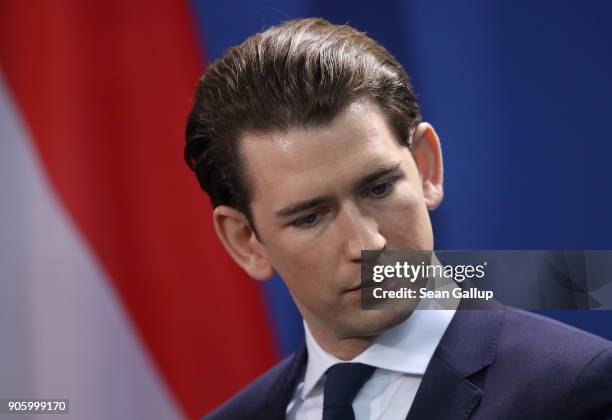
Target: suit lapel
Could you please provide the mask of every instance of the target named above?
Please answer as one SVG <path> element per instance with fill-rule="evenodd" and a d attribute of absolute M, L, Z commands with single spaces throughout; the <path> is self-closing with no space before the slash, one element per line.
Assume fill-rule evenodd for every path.
<path fill-rule="evenodd" d="M 430 363 L 406 420 L 430 419 L 428 420 L 457 418 L 464 419 L 469 417 L 482 397 L 483 391 L 465 379 L 441 360 L 434 356 Z"/>
<path fill-rule="evenodd" d="M 302 375 L 306 365 L 307 359 L 307 352 L 305 343 L 303 343 L 292 359 L 290 364 L 279 374 L 276 382 L 266 397 L 265 409 L 260 418 L 268 420 L 281 419 L 285 419 L 286 409 L 292 397 L 298 382 Z"/>
<path fill-rule="evenodd" d="M 504 312 L 498 305 L 486 310 L 469 310 L 463 301 L 451 322 L 429 364 L 406 420 L 416 420 L 425 418 L 429 420 L 457 418 L 466 419 L 471 416 L 484 394 L 484 380 L 488 368 L 494 359 L 498 334 L 503 320 Z"/>

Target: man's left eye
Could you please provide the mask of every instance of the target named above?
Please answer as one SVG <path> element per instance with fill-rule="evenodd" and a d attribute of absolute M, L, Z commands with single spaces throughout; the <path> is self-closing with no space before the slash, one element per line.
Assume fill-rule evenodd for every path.
<path fill-rule="evenodd" d="M 381 198 L 387 196 L 390 192 L 392 187 L 393 181 L 391 180 L 376 185 L 370 189 L 370 195 L 375 198 Z"/>

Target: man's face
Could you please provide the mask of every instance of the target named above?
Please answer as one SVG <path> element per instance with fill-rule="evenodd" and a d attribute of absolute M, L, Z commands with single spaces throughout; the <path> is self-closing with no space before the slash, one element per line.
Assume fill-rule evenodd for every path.
<path fill-rule="evenodd" d="M 405 310 L 362 310 L 360 304 L 360 250 L 398 249 L 409 250 L 431 250 L 433 246 L 432 231 L 422 186 L 422 179 L 409 149 L 399 144 L 377 106 L 370 102 L 362 101 L 351 105 L 328 125 L 311 129 L 294 129 L 284 133 L 246 134 L 241 140 L 241 155 L 252 190 L 252 211 L 264 256 L 283 278 L 299 309 L 312 330 L 334 339 L 373 336 L 400 322 L 410 314 Z"/>

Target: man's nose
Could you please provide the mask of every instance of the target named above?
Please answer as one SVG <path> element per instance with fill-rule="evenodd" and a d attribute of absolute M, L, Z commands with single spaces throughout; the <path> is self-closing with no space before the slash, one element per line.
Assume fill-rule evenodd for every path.
<path fill-rule="evenodd" d="M 379 225 L 376 219 L 371 215 L 364 214 L 354 203 L 348 203 L 341 208 L 340 215 L 340 233 L 344 238 L 346 258 L 356 263 L 361 261 L 361 250 L 382 250 L 386 245 L 386 240 L 381 234 L 379 230 Z"/>

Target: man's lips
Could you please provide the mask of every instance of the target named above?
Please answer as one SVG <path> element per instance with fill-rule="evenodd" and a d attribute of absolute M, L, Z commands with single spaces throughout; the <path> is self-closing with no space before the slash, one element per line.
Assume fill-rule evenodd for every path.
<path fill-rule="evenodd" d="M 349 289 L 346 289 L 345 292 L 346 293 L 363 290 L 369 290 L 374 288 L 376 286 L 374 285 L 364 285 L 360 283 L 356 286 Z"/>
<path fill-rule="evenodd" d="M 359 285 L 358 285 L 352 288 L 346 290 L 346 292 L 350 292 L 354 291 L 361 290 L 362 286 L 361 284 Z"/>

